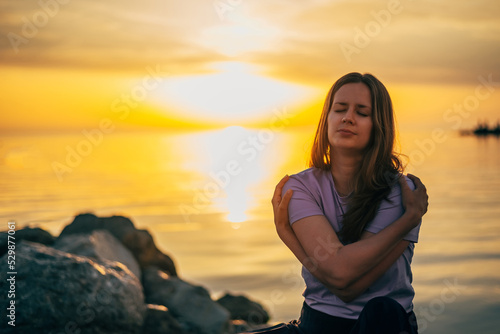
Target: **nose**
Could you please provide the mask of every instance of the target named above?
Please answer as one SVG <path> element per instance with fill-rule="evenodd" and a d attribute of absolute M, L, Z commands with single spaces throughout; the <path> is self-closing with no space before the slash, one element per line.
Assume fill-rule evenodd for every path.
<path fill-rule="evenodd" d="M 343 119 L 343 122 L 346 123 L 354 124 L 354 118 L 355 112 L 354 107 L 349 107 Z"/>

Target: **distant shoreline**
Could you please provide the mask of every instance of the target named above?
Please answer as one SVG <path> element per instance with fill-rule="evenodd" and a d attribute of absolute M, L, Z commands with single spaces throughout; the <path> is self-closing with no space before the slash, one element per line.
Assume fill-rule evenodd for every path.
<path fill-rule="evenodd" d="M 496 123 L 498 124 L 494 127 L 490 128 L 487 124 L 479 124 L 473 129 L 464 130 L 460 130 L 460 134 L 463 136 L 469 135 L 480 136 L 487 136 L 492 135 L 498 137 L 500 136 L 500 123 Z"/>

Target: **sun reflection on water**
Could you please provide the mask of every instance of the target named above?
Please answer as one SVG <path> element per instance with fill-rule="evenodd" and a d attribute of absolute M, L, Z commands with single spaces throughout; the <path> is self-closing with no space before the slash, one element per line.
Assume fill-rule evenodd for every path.
<path fill-rule="evenodd" d="M 283 139 L 287 135 L 277 130 L 265 129 L 250 129 L 239 126 L 231 126 L 223 129 L 201 132 L 194 135 L 184 150 L 192 152 L 191 172 L 198 174 L 197 180 L 192 186 L 197 197 L 197 202 L 205 203 L 203 207 L 198 207 L 197 213 L 216 213 L 221 215 L 225 221 L 230 222 L 235 229 L 242 223 L 253 219 L 264 201 L 268 202 L 275 184 L 281 176 L 277 174 L 282 164 L 289 160 L 288 156 L 293 154 L 295 150 L 283 150 Z"/>

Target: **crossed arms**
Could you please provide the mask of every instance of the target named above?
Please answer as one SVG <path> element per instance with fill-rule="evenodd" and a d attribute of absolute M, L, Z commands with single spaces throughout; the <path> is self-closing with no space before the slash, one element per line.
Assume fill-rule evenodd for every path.
<path fill-rule="evenodd" d="M 346 245 L 341 243 L 325 216 L 320 215 L 310 216 L 299 220 L 290 226 L 288 218 L 288 205 L 293 192 L 289 189 L 282 198 L 281 193 L 288 176 L 284 177 L 276 187 L 272 201 L 277 232 L 280 238 L 306 268 L 333 293 L 346 303 L 351 301 L 361 294 L 389 268 L 401 255 L 410 243 L 402 238 L 417 225 L 427 210 L 428 198 L 425 187 L 418 178 L 412 175 L 407 175 L 417 187 L 412 192 L 403 177 L 400 178 L 403 206 L 405 210 L 403 215 L 384 229 L 376 234 L 365 231 L 359 241 Z"/>

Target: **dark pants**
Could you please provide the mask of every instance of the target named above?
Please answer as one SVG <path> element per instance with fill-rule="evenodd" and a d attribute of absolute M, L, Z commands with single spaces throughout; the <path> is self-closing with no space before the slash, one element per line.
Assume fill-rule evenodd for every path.
<path fill-rule="evenodd" d="M 300 319 L 286 324 L 281 324 L 265 329 L 258 330 L 250 333 L 289 334 L 417 334 L 417 325 L 416 318 L 413 312 L 407 313 L 399 303 L 392 299 L 387 297 L 377 297 L 372 299 L 366 304 L 357 320 L 353 319 L 348 319 L 331 316 L 313 309 L 304 302 L 301 314 Z"/>

